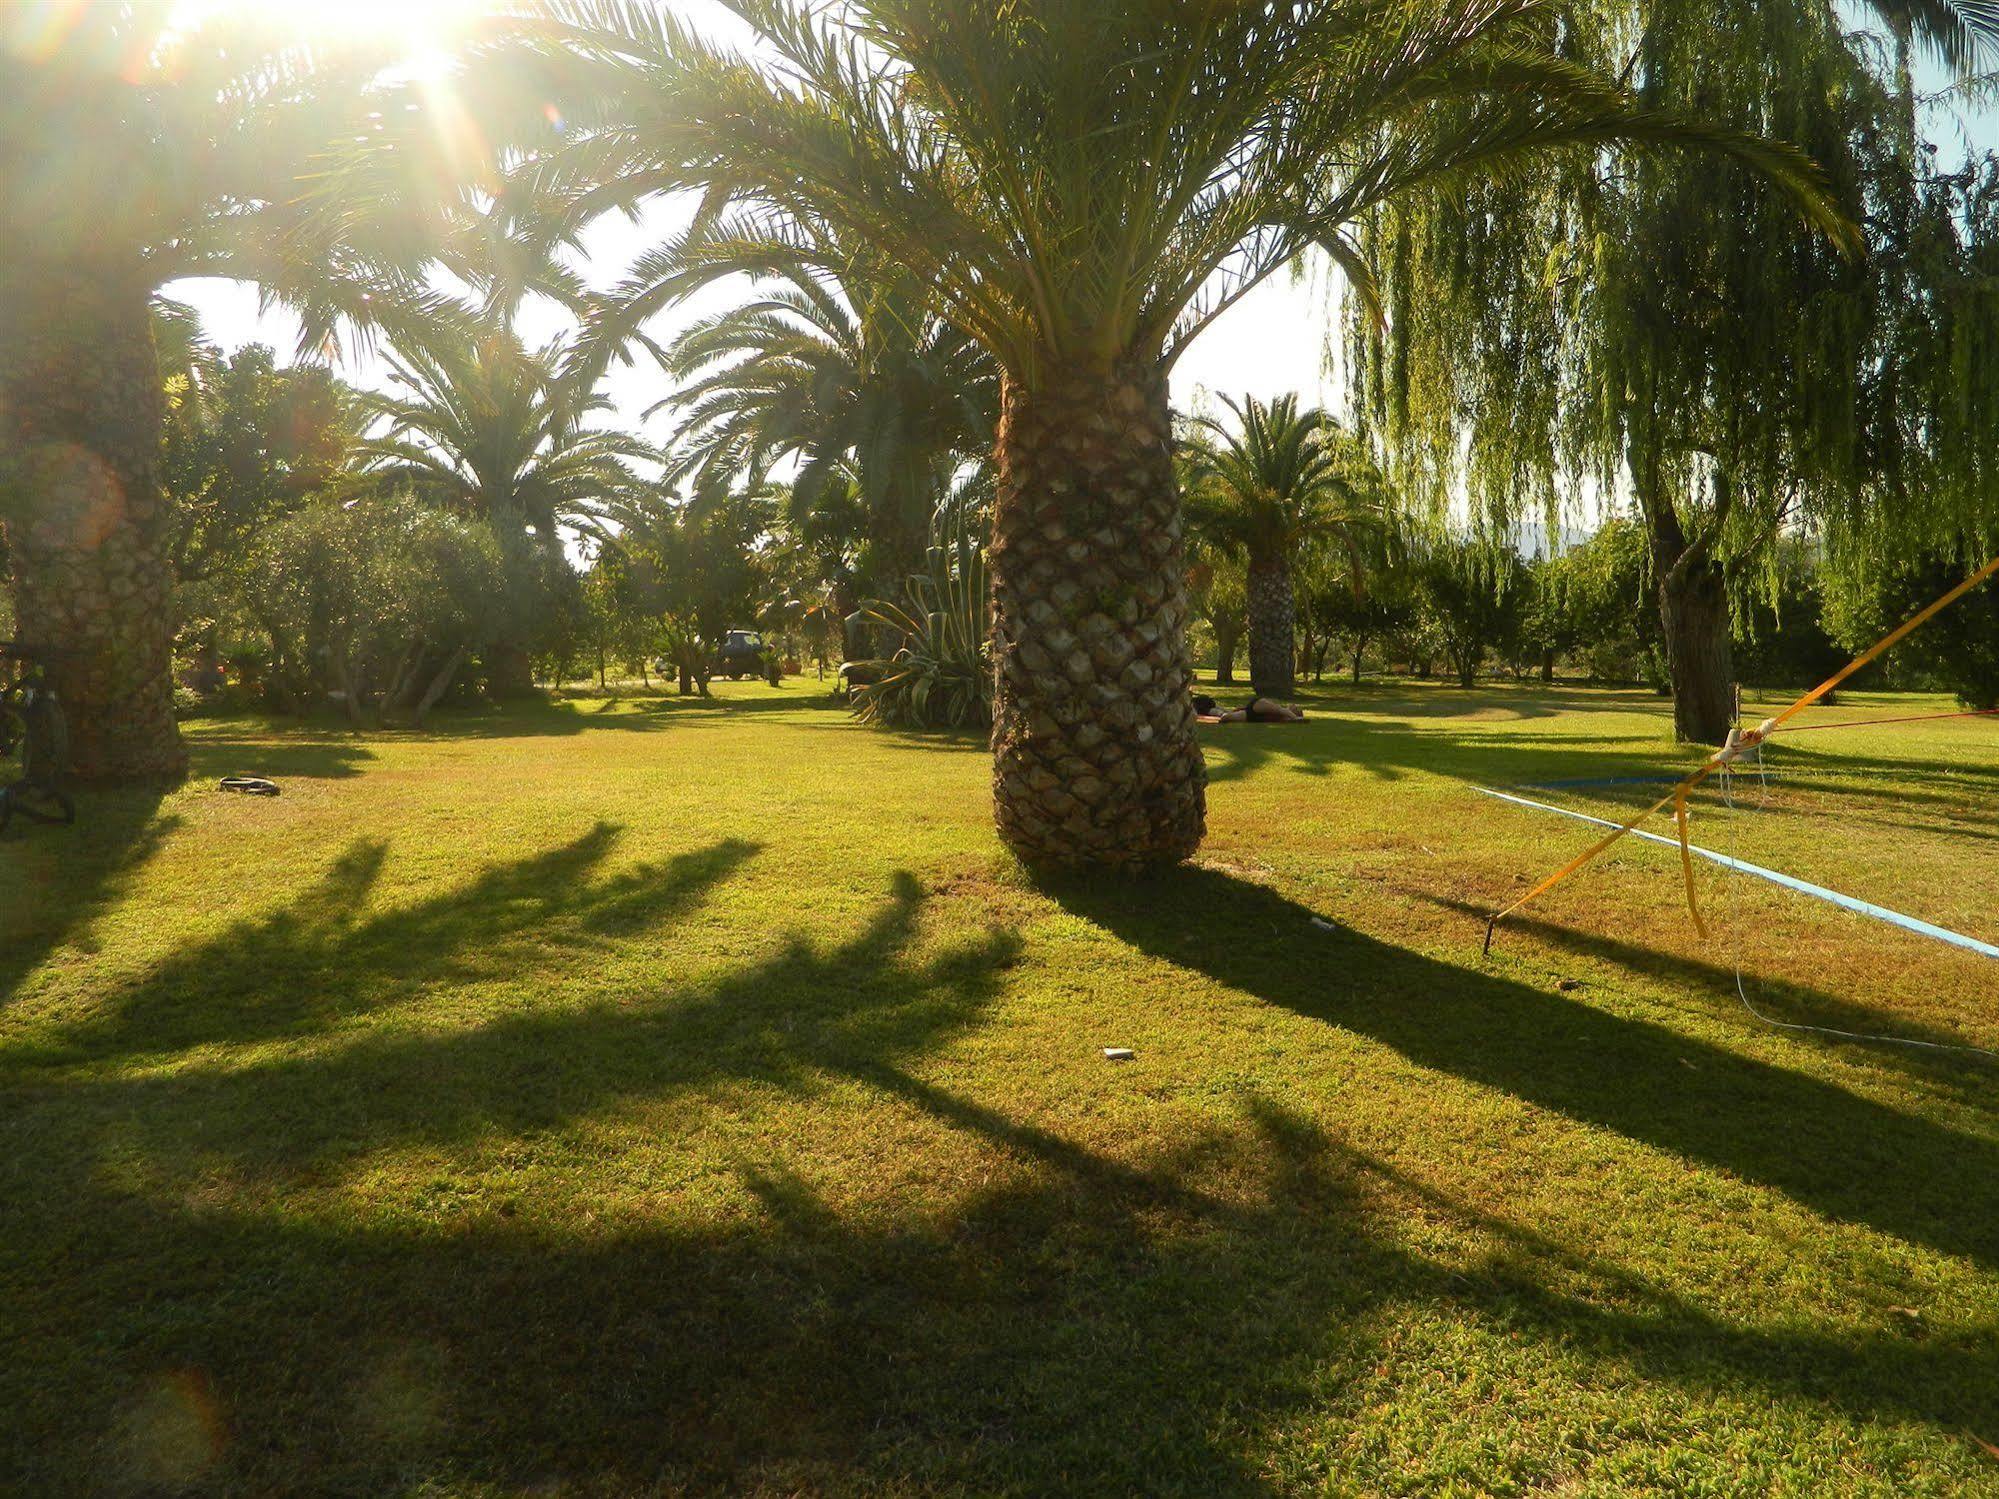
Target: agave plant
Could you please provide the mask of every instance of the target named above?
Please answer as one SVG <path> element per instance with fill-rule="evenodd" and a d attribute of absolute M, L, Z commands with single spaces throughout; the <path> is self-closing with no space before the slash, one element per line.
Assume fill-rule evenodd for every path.
<path fill-rule="evenodd" d="M 907 727 L 958 728 L 991 725 L 995 681 L 990 648 L 990 598 L 984 553 L 971 531 L 960 521 L 946 519 L 928 552 L 925 571 L 911 577 L 904 603 L 873 599 L 860 606 L 862 616 L 902 642 L 890 658 L 873 666 L 872 680 L 855 688 L 855 713 L 864 721 Z"/>

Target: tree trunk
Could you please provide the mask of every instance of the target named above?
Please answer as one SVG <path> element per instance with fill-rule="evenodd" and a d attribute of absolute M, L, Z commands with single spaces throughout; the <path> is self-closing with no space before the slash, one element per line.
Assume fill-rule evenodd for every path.
<path fill-rule="evenodd" d="M 1729 606 L 1722 567 L 1711 562 L 1679 574 L 1669 571 L 1661 575 L 1660 597 L 1669 675 L 1673 694 L 1676 737 L 1682 742 L 1723 745 L 1734 722 L 1732 649 Z"/>
<path fill-rule="evenodd" d="M 1194 854 L 1205 832 L 1205 771 L 1192 706 L 1180 497 L 1173 466 L 1167 384 L 1162 371 L 1148 365 L 1111 372 L 1060 371 L 1035 390 L 1008 379 L 997 443 L 998 483 L 991 556 L 996 684 L 993 745 L 996 825 L 1003 842 L 1030 866 L 1136 870 L 1173 864 Z"/>
<path fill-rule="evenodd" d="M 419 728 L 423 727 L 427 717 L 448 690 L 466 656 L 466 648 L 461 645 L 447 659 L 444 665 L 435 675 L 414 708 L 414 725 Z"/>
<path fill-rule="evenodd" d="M 1367 642 L 1365 637 L 1360 637 L 1355 640 L 1351 661 L 1352 684 L 1356 686 L 1362 685 L 1365 650 Z"/>
<path fill-rule="evenodd" d="M 1260 696 L 1282 699 L 1295 695 L 1295 632 L 1296 616 L 1294 591 L 1288 558 L 1252 555 L 1247 572 L 1250 671 L 1253 690 Z"/>
<path fill-rule="evenodd" d="M 1723 745 L 1734 722 L 1734 679 L 1729 606 L 1724 566 L 1713 556 L 1710 537 L 1690 543 L 1669 498 L 1641 493 L 1658 585 L 1668 680 L 1673 699 L 1676 737 L 1682 743 Z"/>
<path fill-rule="evenodd" d="M 535 690 L 531 655 L 518 640 L 504 639 L 493 643 L 485 653 L 488 695 L 499 700 L 517 699 L 532 696 Z"/>
<path fill-rule="evenodd" d="M 1240 629 L 1232 623 L 1226 627 L 1216 626 L 1215 631 L 1217 650 L 1217 685 L 1228 686 L 1235 684 L 1234 663 L 1240 644 Z"/>
<path fill-rule="evenodd" d="M 1540 672 L 1540 679 L 1543 684 L 1554 684 L 1555 678 L 1556 654 L 1551 650 L 1544 650 L 1541 657 Z"/>
<path fill-rule="evenodd" d="M 171 579 L 166 549 L 167 514 L 158 474 L 161 418 L 159 379 L 144 278 L 101 265 L 52 266 L 10 253 L 0 255 L 0 511 L 12 565 L 18 636 L 24 645 L 47 653 L 49 678 L 69 723 L 71 775 L 95 785 L 169 781 L 185 776 L 188 759 L 173 715 Z"/>

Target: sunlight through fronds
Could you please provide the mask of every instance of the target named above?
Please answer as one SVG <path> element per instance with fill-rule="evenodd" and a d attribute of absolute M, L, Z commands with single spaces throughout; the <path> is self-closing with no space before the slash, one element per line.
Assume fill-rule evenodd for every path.
<path fill-rule="evenodd" d="M 542 46 L 591 64 L 600 117 L 530 163 L 521 185 L 579 220 L 681 190 L 702 194 L 698 233 L 753 215 L 831 227 L 842 240 L 872 245 L 930 285 L 938 306 L 1024 379 L 1065 364 L 1105 367 L 1134 351 L 1170 361 L 1212 320 L 1307 248 L 1321 245 L 1370 293 L 1349 229 L 1375 206 L 1425 185 L 1504 175 L 1548 152 L 1699 150 L 1743 161 L 1770 180 L 1827 234 L 1849 245 L 1854 231 L 1830 206 L 1817 170 L 1797 149 L 1650 107 L 1621 85 L 1557 55 L 1558 11 L 1544 0 L 1297 0 L 1253 7 L 1220 0 L 1141 0 L 1116 6 L 1058 0 L 968 6 L 953 0 L 862 0 L 834 11 L 792 0 L 735 0 L 730 7 L 757 35 L 754 55 L 709 43 L 668 14 L 617 0 L 555 0 Z"/>

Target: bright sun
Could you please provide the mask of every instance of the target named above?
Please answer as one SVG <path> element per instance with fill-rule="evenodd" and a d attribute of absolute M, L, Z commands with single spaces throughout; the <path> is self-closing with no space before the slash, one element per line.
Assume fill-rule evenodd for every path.
<path fill-rule="evenodd" d="M 174 16 L 183 24 L 203 23 L 233 14 L 253 16 L 267 23 L 274 21 L 287 29 L 296 28 L 301 35 L 374 40 L 410 58 L 443 50 L 459 39 L 466 23 L 483 11 L 495 10 L 494 0 L 179 0 Z"/>

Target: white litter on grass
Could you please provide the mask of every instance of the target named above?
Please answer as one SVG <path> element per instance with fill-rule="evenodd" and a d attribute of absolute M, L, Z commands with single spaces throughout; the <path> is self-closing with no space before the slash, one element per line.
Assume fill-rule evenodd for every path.
<path fill-rule="evenodd" d="M 1135 1060 L 1135 1052 L 1129 1048 L 1107 1047 L 1102 1051 L 1106 1060 L 1115 1062 L 1130 1061 Z"/>
<path fill-rule="evenodd" d="M 1315 927 L 1328 932 L 1336 932 L 1340 929 L 1332 922 L 1322 917 L 1314 916 L 1311 921 Z"/>

